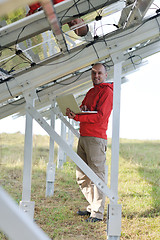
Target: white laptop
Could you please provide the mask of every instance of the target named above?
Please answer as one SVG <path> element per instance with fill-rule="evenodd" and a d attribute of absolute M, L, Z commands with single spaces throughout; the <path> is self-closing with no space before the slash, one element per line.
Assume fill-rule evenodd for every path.
<path fill-rule="evenodd" d="M 66 116 L 66 108 L 70 108 L 71 110 L 72 111 L 77 114 L 86 114 L 86 113 L 88 114 L 97 113 L 97 111 L 81 111 L 81 110 L 78 105 L 76 100 L 73 94 L 69 94 L 67 95 L 63 95 L 56 98 L 56 100 L 60 109 L 64 116 Z"/>

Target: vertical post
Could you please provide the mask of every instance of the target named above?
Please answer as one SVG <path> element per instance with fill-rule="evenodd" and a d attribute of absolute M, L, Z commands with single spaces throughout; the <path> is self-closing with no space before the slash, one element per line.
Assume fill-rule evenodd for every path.
<path fill-rule="evenodd" d="M 60 147 L 59 146 L 58 155 L 58 160 L 57 167 L 60 168 L 64 165 L 63 164 L 66 160 L 66 154 L 64 150 Z M 63 140 L 66 140 L 66 128 L 65 124 L 61 121 L 61 136 Z"/>
<path fill-rule="evenodd" d="M 24 212 L 28 213 L 33 220 L 34 214 L 34 202 L 31 202 L 31 185 L 32 165 L 32 149 L 33 135 L 32 131 L 33 125 L 33 119 L 29 113 L 27 111 L 26 114 L 26 118 L 25 135 L 24 154 L 24 158 L 23 177 L 23 183 L 22 200 L 20 203 L 20 208 L 24 210 Z M 33 106 L 34 106 L 34 102 L 36 97 L 36 93 L 34 91 L 30 93 L 24 93 L 24 97 L 25 97 L 27 103 L 29 103 Z"/>
<path fill-rule="evenodd" d="M 120 102 L 121 84 L 122 62 L 123 57 L 121 55 L 112 56 L 112 58 L 114 62 L 114 81 L 113 102 L 113 112 L 112 133 L 112 148 L 111 167 L 110 188 L 114 193 L 117 203 L 118 197 L 118 181 L 119 159 L 119 138 L 120 116 Z M 107 231 L 108 239 L 111 240 L 118 240 L 120 239 L 121 231 L 121 207 L 118 203 L 114 204 L 112 202 L 108 205 L 107 220 Z"/>
<path fill-rule="evenodd" d="M 56 164 L 54 162 L 54 147 L 55 143 L 53 139 L 50 136 L 50 142 L 49 157 L 49 161 L 47 166 L 46 181 L 46 197 L 49 196 L 53 196 L 54 194 L 54 184 L 55 178 Z M 53 108 L 55 107 L 55 100 L 50 100 L 52 101 L 51 108 L 51 126 L 55 131 L 55 114 L 52 109 Z"/>
<path fill-rule="evenodd" d="M 111 182 L 110 187 L 111 189 L 115 194 L 118 200 L 118 179 L 119 161 L 119 136 L 120 118 L 120 101 L 121 83 L 121 76 L 122 66 L 122 62 L 121 62 L 114 64 L 114 82 L 113 101 L 113 113 L 112 132 L 112 147 L 111 166 Z"/>
<path fill-rule="evenodd" d="M 74 137 L 73 133 L 72 133 L 71 129 L 68 128 L 68 140 L 67 138 L 69 146 L 72 148 L 73 147 Z M 74 127 L 74 121 L 71 119 L 69 119 L 70 124 Z"/>

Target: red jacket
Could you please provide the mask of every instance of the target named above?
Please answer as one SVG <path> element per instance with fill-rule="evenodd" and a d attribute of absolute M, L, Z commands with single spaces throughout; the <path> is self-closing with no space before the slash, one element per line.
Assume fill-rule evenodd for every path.
<path fill-rule="evenodd" d="M 38 2 L 35 3 L 30 5 L 29 6 L 30 9 L 27 15 L 30 15 L 36 12 L 37 12 L 38 9 L 41 8 L 41 4 Z M 65 0 L 53 0 L 53 3 L 56 4 L 61 2 Z"/>
<path fill-rule="evenodd" d="M 113 84 L 107 83 L 103 83 L 96 85 L 88 91 L 83 101 L 81 106 L 86 105 L 89 111 L 96 111 L 99 113 L 91 114 L 76 114 L 74 120 L 79 121 L 80 121 L 80 135 L 83 136 L 88 136 L 102 138 L 107 139 L 107 135 L 106 133 L 108 126 L 108 122 L 113 106 Z"/>

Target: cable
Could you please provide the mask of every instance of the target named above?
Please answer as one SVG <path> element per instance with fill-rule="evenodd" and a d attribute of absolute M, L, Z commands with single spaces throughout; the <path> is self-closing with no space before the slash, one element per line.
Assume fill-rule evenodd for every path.
<path fill-rule="evenodd" d="M 26 101 L 21 102 L 23 103 L 18 103 L 18 104 L 7 101 L 8 103 L 9 104 L 14 106 L 18 106 L 23 105 Z"/>
<path fill-rule="evenodd" d="M 7 81 L 5 82 L 9 93 L 10 93 L 11 97 L 13 97 L 13 96 L 9 88 Z"/>
<path fill-rule="evenodd" d="M 24 62 L 20 63 L 12 67 L 8 72 L 8 73 L 12 73 L 10 72 L 14 71 L 14 68 L 22 64 L 28 64 L 28 62 Z"/>
<path fill-rule="evenodd" d="M 159 28 L 159 36 L 160 34 L 160 23 L 159 23 L 157 18 L 156 17 L 156 21 Z"/>
<path fill-rule="evenodd" d="M 29 61 L 27 62 L 31 64 L 33 62 L 23 54 L 23 52 L 20 53 L 16 54 L 17 55 L 22 59 L 26 61 Z M 20 49 L 20 51 L 21 51 L 21 50 Z"/>
<path fill-rule="evenodd" d="M 75 6 L 75 2 L 73 5 L 69 7 L 59 21 L 62 22 L 62 20 L 66 15 L 69 11 L 71 9 Z M 81 0 L 77 0 L 76 5 L 79 1 Z M 71 17 L 73 17 L 72 15 Z"/>
<path fill-rule="evenodd" d="M 158 4 L 157 6 L 154 2 L 153 5 L 155 5 L 159 10 Z"/>
<path fill-rule="evenodd" d="M 77 3 L 76 4 L 75 0 L 73 0 L 74 2 L 75 7 L 77 10 L 79 16 L 80 16 L 80 12 L 78 8 Z"/>
<path fill-rule="evenodd" d="M 15 43 L 16 46 L 18 43 L 18 39 L 19 41 L 20 36 L 23 32 L 27 25 L 23 27 L 19 34 Z"/>
<path fill-rule="evenodd" d="M 100 16 L 99 12 L 97 10 L 91 2 L 91 1 L 88 0 L 88 1 L 93 8 L 97 14 L 99 16 Z"/>
<path fill-rule="evenodd" d="M 15 51 L 15 49 L 11 47 L 2 46 L 4 47 L 0 46 L 0 50 L 7 49 L 12 50 L 10 51 Z"/>
<path fill-rule="evenodd" d="M 128 51 L 129 58 L 127 59 L 131 59 L 131 63 L 132 63 L 135 69 L 136 69 L 136 65 L 137 65 L 141 64 L 142 60 L 142 57 L 139 55 L 132 55 L 133 53 L 134 52 L 130 53 Z M 140 62 L 139 63 L 135 63 L 133 60 L 133 58 L 136 58 L 134 57 L 139 57 L 140 58 Z"/>
<path fill-rule="evenodd" d="M 119 28 L 118 25 L 114 24 L 104 24 L 96 28 L 96 32 L 99 28 L 103 27 L 102 28 L 105 26 L 114 26 L 118 29 Z"/>
<path fill-rule="evenodd" d="M 127 36 L 135 32 L 140 28 L 146 23 L 150 20 L 156 18 L 157 20 L 157 15 L 154 16 L 148 19 L 145 20 L 147 21 L 145 21 L 135 29 L 132 31 L 128 33 L 124 34 L 120 36 L 114 37 L 106 40 L 109 41 L 110 41 L 121 38 L 125 36 Z"/>
<path fill-rule="evenodd" d="M 68 84 L 58 82 L 55 80 L 54 82 L 57 84 L 65 86 L 69 85 L 77 81 L 84 73 L 85 72 L 82 73 L 73 81 L 70 83 L 66 83 Z"/>
<path fill-rule="evenodd" d="M 85 15 L 89 13 L 91 9 L 90 6 L 92 6 L 92 7 L 98 15 L 98 17 L 101 17 L 99 13 L 92 3 L 91 2 L 90 0 L 87 0 L 88 4 L 88 10 L 83 12 L 80 12 L 78 8 L 77 3 L 81 0 L 79 0 L 75 2 L 75 0 L 74 0 L 74 4 L 66 10 L 66 11 L 62 17 L 61 16 L 59 21 L 62 22 L 63 18 L 66 17 L 80 17 Z M 78 14 L 72 15 L 66 15 L 69 11 L 69 10 L 73 8 L 74 7 L 76 7 Z M 105 6 L 108 1 L 104 4 L 103 8 Z"/>
<path fill-rule="evenodd" d="M 93 43 L 92 47 L 93 47 L 99 61 L 99 56 L 97 51 Z"/>
<path fill-rule="evenodd" d="M 15 57 L 17 55 L 15 55 L 1 65 L 0 68 L 3 66 Z"/>
<path fill-rule="evenodd" d="M 55 65 L 66 62 L 67 61 L 73 58 L 77 55 L 81 53 L 86 47 L 86 46 L 83 48 L 78 52 L 74 55 L 67 59 L 57 63 L 48 64 L 44 64 L 38 63 L 35 65 L 40 66 L 51 66 Z"/>

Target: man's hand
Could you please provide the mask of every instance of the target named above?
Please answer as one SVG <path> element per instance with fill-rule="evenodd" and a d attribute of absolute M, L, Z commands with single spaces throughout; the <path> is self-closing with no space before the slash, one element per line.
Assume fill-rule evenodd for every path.
<path fill-rule="evenodd" d="M 74 117 L 77 115 L 68 108 L 66 110 L 66 115 L 69 117 L 67 118 L 74 119 Z"/>

